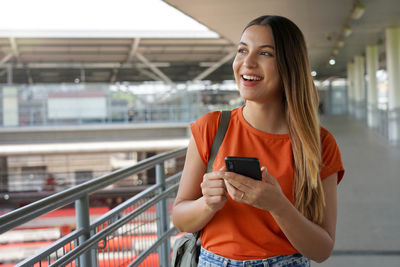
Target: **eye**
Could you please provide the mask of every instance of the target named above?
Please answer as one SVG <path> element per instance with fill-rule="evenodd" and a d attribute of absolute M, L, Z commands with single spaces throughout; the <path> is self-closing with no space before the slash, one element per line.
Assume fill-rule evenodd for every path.
<path fill-rule="evenodd" d="M 237 52 L 237 53 L 242 54 L 246 53 L 247 51 L 247 50 L 243 48 L 239 48 Z"/>
<path fill-rule="evenodd" d="M 266 51 L 263 51 L 259 54 L 267 56 L 271 56 L 272 58 L 273 54 L 271 54 L 271 53 Z"/>

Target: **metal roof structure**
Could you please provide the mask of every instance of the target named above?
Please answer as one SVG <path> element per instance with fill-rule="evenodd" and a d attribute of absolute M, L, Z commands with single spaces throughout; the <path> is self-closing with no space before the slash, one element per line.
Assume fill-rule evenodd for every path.
<path fill-rule="evenodd" d="M 0 83 L 7 83 L 7 66 L 11 66 L 13 70 L 12 82 L 17 83 L 73 83 L 77 78 L 85 82 L 107 83 L 120 82 L 137 82 L 159 80 L 167 82 L 183 82 L 194 79 L 203 72 L 216 64 L 223 64 L 224 57 L 232 53 L 233 47 L 232 43 L 222 38 L 193 38 L 189 39 L 181 38 L 160 39 L 152 38 L 141 39 L 137 38 L 132 39 L 128 38 L 0 38 L 0 57 L 3 67 L 0 71 Z M 222 80 L 229 80 L 233 78 L 231 67 L 227 64 L 208 77 L 209 79 Z"/>

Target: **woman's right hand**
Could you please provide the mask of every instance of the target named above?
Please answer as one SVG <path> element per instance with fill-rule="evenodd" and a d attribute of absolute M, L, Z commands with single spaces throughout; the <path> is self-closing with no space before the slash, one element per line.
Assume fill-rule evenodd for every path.
<path fill-rule="evenodd" d="M 227 191 L 225 183 L 223 178 L 224 172 L 224 168 L 219 169 L 221 170 L 204 174 L 202 183 L 200 184 L 204 200 L 207 206 L 211 211 L 215 212 L 221 209 L 224 205 L 227 200 Z"/>

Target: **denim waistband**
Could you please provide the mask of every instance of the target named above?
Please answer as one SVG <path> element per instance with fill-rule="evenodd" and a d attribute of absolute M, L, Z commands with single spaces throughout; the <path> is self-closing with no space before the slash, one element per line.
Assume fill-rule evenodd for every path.
<path fill-rule="evenodd" d="M 310 267 L 310 260 L 298 253 L 297 254 L 287 255 L 278 256 L 264 259 L 248 260 L 242 261 L 229 259 L 215 254 L 201 247 L 201 249 L 198 267 L 261 267 L 282 267 L 286 266 L 297 267 Z"/>

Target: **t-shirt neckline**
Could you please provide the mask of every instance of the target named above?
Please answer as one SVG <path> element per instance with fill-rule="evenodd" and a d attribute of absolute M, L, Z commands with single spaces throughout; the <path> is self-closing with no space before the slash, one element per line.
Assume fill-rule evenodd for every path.
<path fill-rule="evenodd" d="M 240 122 L 246 129 L 252 133 L 260 136 L 265 138 L 284 139 L 289 139 L 289 134 L 275 134 L 262 131 L 255 128 L 249 124 L 246 120 L 243 115 L 243 111 L 244 105 L 237 109 L 238 113 L 238 117 Z"/>

